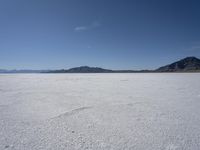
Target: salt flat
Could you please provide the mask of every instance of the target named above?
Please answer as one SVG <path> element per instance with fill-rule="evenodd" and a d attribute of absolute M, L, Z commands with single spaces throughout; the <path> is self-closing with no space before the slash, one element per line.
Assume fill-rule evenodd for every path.
<path fill-rule="evenodd" d="M 196 73 L 171 73 L 165 74 L 153 73 L 139 74 L 4 74 L 0 75 L 0 149 L 33 150 L 60 150 L 64 149 L 69 150 L 83 149 L 102 150 L 108 149 L 119 150 L 123 149 L 144 150 L 200 150 L 200 74 Z"/>

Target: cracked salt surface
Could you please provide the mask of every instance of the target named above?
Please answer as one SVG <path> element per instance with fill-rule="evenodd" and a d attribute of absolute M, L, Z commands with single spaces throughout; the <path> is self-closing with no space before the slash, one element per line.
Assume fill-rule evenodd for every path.
<path fill-rule="evenodd" d="M 174 74 L 157 74 L 144 74 L 139 74 L 16 74 L 0 75 L 0 149 L 25 150 L 66 150 L 90 149 L 94 150 L 111 149 L 119 150 L 124 149 L 147 150 L 198 150 L 200 146 L 200 103 L 199 99 L 200 83 L 200 74 L 187 74 L 182 73 Z"/>

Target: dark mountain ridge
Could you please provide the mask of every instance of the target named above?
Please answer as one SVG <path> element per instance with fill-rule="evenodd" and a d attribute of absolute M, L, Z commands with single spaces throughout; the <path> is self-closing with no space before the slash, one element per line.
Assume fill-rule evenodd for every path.
<path fill-rule="evenodd" d="M 171 64 L 161 67 L 155 70 L 157 72 L 193 72 L 200 71 L 200 59 L 199 59 L 195 57 L 187 57 Z"/>
<path fill-rule="evenodd" d="M 64 69 L 60 70 L 56 70 L 48 72 L 46 73 L 111 73 L 114 71 L 107 69 L 105 69 L 97 67 L 82 66 L 78 67 L 72 68 L 66 70 Z"/>
<path fill-rule="evenodd" d="M 99 67 L 95 67 L 83 66 L 67 69 L 53 70 L 6 70 L 0 69 L 0 73 L 139 73 L 164 72 L 200 72 L 200 59 L 199 59 L 195 57 L 187 57 L 171 64 L 164 66 L 154 70 L 118 70 L 104 69 Z"/>
<path fill-rule="evenodd" d="M 98 67 L 97 67 L 81 66 L 79 67 L 77 67 L 65 70 L 65 69 L 60 70 L 56 70 L 47 72 L 45 73 L 130 73 L 145 72 L 153 72 L 150 70 L 137 70 L 139 71 L 135 70 L 115 70 L 105 69 Z"/>

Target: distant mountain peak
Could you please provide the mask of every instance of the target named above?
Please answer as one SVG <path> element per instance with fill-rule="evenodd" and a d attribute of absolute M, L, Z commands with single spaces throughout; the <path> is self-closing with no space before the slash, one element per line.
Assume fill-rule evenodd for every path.
<path fill-rule="evenodd" d="M 193 56 L 190 56 L 165 66 L 159 68 L 155 70 L 114 70 L 106 69 L 98 67 L 94 67 L 84 66 L 76 67 L 68 69 L 52 70 L 6 70 L 0 69 L 0 73 L 139 73 L 158 72 L 200 72 L 200 59 L 197 58 Z"/>
<path fill-rule="evenodd" d="M 182 61 L 200 61 L 200 59 L 197 58 L 193 56 L 189 56 L 191 57 L 186 57 L 186 58 L 179 60 Z"/>
<path fill-rule="evenodd" d="M 158 68 L 156 71 L 161 72 L 187 72 L 200 71 L 200 59 L 197 58 L 193 56 L 189 57 L 187 57 L 171 64 Z"/>
<path fill-rule="evenodd" d="M 68 69 L 64 70 L 66 69 L 60 70 L 50 71 L 50 73 L 109 73 L 113 72 L 112 70 L 100 68 L 101 67 L 95 67 L 83 66 L 79 66 L 81 67 L 76 67 Z"/>
<path fill-rule="evenodd" d="M 73 73 L 98 73 L 109 72 L 113 72 L 111 70 L 105 69 L 99 67 L 95 67 L 83 66 L 79 66 L 81 67 L 77 67 L 66 70 L 66 72 Z"/>

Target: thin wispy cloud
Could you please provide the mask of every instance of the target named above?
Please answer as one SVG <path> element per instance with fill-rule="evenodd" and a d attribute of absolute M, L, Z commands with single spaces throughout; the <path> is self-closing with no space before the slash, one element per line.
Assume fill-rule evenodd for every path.
<path fill-rule="evenodd" d="M 92 22 L 90 25 L 84 26 L 78 26 L 73 29 L 76 31 L 83 31 L 92 29 L 100 27 L 102 25 L 97 21 Z"/>
<path fill-rule="evenodd" d="M 77 31 L 83 31 L 89 29 L 85 26 L 77 26 L 77 28 L 76 26 L 74 30 Z"/>
<path fill-rule="evenodd" d="M 190 43 L 190 47 L 189 45 L 187 49 L 189 51 L 200 51 L 200 41 L 194 41 Z"/>
<path fill-rule="evenodd" d="M 195 51 L 200 50 L 200 46 L 193 46 L 188 49 L 190 51 Z"/>
<path fill-rule="evenodd" d="M 200 50 L 200 46 L 194 46 L 190 49 L 193 50 Z"/>

